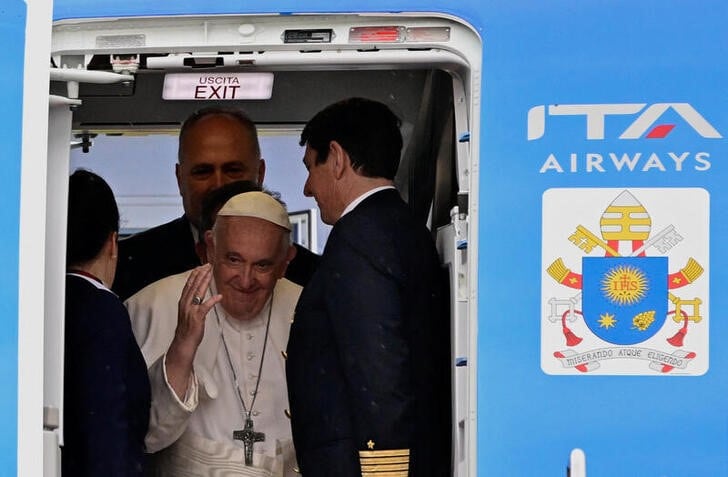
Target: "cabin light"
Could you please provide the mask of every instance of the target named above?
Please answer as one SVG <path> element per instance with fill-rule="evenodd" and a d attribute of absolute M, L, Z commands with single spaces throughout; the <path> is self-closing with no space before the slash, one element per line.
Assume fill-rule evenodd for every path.
<path fill-rule="evenodd" d="M 406 41 L 411 42 L 442 42 L 450 40 L 450 27 L 413 27 L 411 28 L 407 28 L 406 33 Z"/>
<path fill-rule="evenodd" d="M 349 31 L 349 42 L 354 43 L 402 43 L 405 39 L 406 28 L 402 26 L 382 26 L 380 27 L 352 27 Z"/>
<path fill-rule="evenodd" d="M 290 30 L 285 30 L 283 36 L 283 42 L 287 44 L 292 43 L 331 43 L 335 35 L 334 34 L 333 29 L 294 29 Z"/>
<path fill-rule="evenodd" d="M 267 100 L 271 98 L 274 77 L 273 73 L 170 73 L 165 75 L 162 96 L 166 100 Z"/>

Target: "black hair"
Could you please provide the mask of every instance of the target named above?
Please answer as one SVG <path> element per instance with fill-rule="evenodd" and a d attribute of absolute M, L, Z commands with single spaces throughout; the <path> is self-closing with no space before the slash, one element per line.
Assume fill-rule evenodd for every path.
<path fill-rule="evenodd" d="M 201 206 L 200 227 L 200 240 L 203 239 L 204 232 L 211 230 L 215 222 L 217 211 L 229 200 L 233 197 L 239 194 L 256 191 L 264 192 L 270 195 L 285 207 L 285 203 L 280 198 L 280 193 L 266 190 L 253 181 L 242 180 L 229 183 L 208 192 L 203 198 Z"/>
<path fill-rule="evenodd" d="M 202 119 L 208 116 L 219 115 L 227 116 L 237 121 L 242 127 L 251 136 L 256 155 L 258 158 L 261 154 L 256 125 L 243 111 L 235 108 L 215 106 L 209 106 L 198 110 L 191 114 L 184 122 L 181 127 L 179 135 L 178 152 L 178 162 L 181 162 L 183 153 L 183 146 L 184 138 L 190 129 Z"/>
<path fill-rule="evenodd" d="M 78 169 L 69 177 L 66 263 L 67 267 L 82 265 L 97 257 L 111 234 L 119 231 L 119 211 L 112 191 L 108 184 L 99 176 L 87 170 Z"/>
<path fill-rule="evenodd" d="M 301 147 L 307 145 L 317 152 L 316 164 L 326 162 L 331 141 L 337 141 L 351 158 L 353 168 L 360 174 L 369 177 L 382 177 L 388 179 L 393 179 L 398 169 L 403 141 L 400 129 L 401 121 L 385 104 L 364 98 L 350 98 L 332 104 L 318 113 L 307 123 L 302 132 L 300 140 Z"/>

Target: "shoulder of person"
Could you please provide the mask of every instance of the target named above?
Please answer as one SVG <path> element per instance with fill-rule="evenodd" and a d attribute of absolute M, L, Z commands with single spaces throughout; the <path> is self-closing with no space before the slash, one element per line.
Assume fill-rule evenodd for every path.
<path fill-rule="evenodd" d="M 82 278 L 72 279 L 67 282 L 66 310 L 77 316 L 78 321 L 77 325 L 95 328 L 115 328 L 119 326 L 128 326 L 129 318 L 128 312 L 116 294 L 106 288 L 100 288 Z"/>
<path fill-rule="evenodd" d="M 303 287 L 293 282 L 286 278 L 280 278 L 278 281 L 274 289 L 274 297 L 276 304 L 286 306 L 294 307 L 303 289 Z"/>
<path fill-rule="evenodd" d="M 185 233 L 191 234 L 189 223 L 186 218 L 182 216 L 171 221 L 148 229 L 120 239 L 119 242 L 120 255 L 126 255 L 150 246 L 156 246 Z"/>
<path fill-rule="evenodd" d="M 294 242 L 293 246 L 294 245 L 297 250 L 294 260 L 298 260 L 302 262 L 308 262 L 315 263 L 319 261 L 321 257 L 316 253 L 312 251 L 304 246 Z"/>
<path fill-rule="evenodd" d="M 150 304 L 160 298 L 178 300 L 182 290 L 192 270 L 189 270 L 181 273 L 168 276 L 154 282 L 146 286 L 124 301 L 124 305 L 129 309 Z"/>

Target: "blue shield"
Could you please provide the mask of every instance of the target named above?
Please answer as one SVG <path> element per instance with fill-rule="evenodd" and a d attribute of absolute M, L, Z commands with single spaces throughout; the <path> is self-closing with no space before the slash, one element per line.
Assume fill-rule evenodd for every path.
<path fill-rule="evenodd" d="M 584 257 L 582 261 L 583 281 L 583 308 L 584 320 L 592 332 L 600 338 L 610 343 L 620 345 L 630 345 L 642 342 L 654 336 L 663 325 L 666 318 L 668 297 L 667 282 L 668 257 Z"/>

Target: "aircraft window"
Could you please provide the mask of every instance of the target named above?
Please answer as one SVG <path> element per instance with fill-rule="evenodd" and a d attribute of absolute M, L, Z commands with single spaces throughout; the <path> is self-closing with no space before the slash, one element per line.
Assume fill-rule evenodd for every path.
<path fill-rule="evenodd" d="M 90 170 L 102 176 L 112 187 L 120 209 L 122 235 L 134 233 L 169 221 L 180 216 L 183 211 L 174 171 L 177 155 L 177 132 L 169 134 L 143 134 L 99 135 L 90 138 L 91 144 L 87 152 L 83 152 L 83 147 L 72 147 L 69 169 L 83 168 Z M 301 163 L 303 149 L 298 144 L 300 130 L 290 130 L 267 132 L 261 129 L 260 136 L 262 154 L 266 162 L 265 186 L 269 189 L 280 193 L 290 212 L 302 212 L 293 216 L 294 222 L 311 220 L 312 230 L 298 230 L 298 241 L 318 253 L 322 252 L 330 227 L 322 223 L 314 199 L 303 196 L 303 187 L 307 174 Z M 79 139 L 74 138 L 74 142 L 79 143 Z"/>

